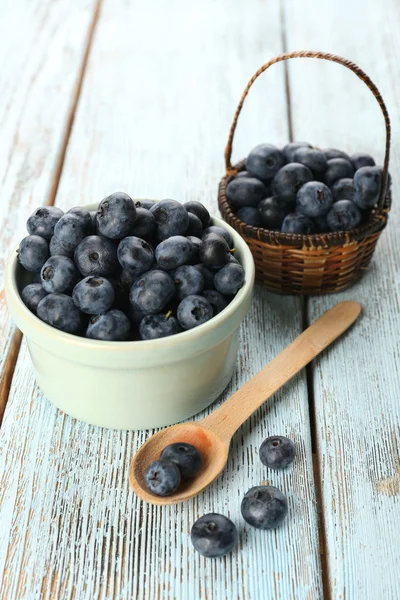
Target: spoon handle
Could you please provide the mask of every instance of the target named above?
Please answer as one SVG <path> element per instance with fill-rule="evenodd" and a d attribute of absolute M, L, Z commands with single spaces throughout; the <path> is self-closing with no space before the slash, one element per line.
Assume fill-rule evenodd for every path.
<path fill-rule="evenodd" d="M 229 441 L 234 433 L 249 417 L 258 408 L 279 389 L 348 328 L 356 320 L 360 313 L 361 307 L 359 303 L 352 301 L 344 301 L 336 305 L 325 313 L 302 333 L 256 375 L 231 396 L 223 405 L 197 424 L 215 432 L 222 440 Z"/>

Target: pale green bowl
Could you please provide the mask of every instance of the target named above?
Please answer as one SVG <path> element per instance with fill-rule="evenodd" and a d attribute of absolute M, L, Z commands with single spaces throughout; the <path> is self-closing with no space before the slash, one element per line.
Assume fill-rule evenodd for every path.
<path fill-rule="evenodd" d="M 245 283 L 229 305 L 218 315 L 199 327 L 170 337 L 147 341 L 123 342 L 106 342 L 87 339 L 62 332 L 47 325 L 30 312 L 21 300 L 20 291 L 29 280 L 18 262 L 15 251 L 8 261 L 5 286 L 7 302 L 13 319 L 26 337 L 38 384 L 47 398 L 61 410 L 76 418 L 98 426 L 120 429 L 146 429 L 175 423 L 196 414 L 215 400 L 229 383 L 235 367 L 239 340 L 239 327 L 249 309 L 254 281 L 254 262 L 249 248 L 236 231 L 219 218 L 213 218 L 213 223 L 227 229 L 233 237 L 237 256 L 246 271 Z"/>

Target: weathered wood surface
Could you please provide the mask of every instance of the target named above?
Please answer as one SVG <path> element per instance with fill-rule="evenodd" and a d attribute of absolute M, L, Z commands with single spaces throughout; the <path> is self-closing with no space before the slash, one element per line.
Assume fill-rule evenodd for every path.
<path fill-rule="evenodd" d="M 304 374 L 288 385 L 268 408 L 261 409 L 235 436 L 227 470 L 209 490 L 183 506 L 164 508 L 142 505 L 128 489 L 128 460 L 149 434 L 106 431 L 80 423 L 56 411 L 35 387 L 27 351 L 24 343 L 15 374 L 0 439 L 0 520 L 0 594 L 2 598 L 122 598 L 148 599 L 173 598 L 189 600 L 233 598 L 260 600 L 320 598 L 322 593 L 306 382 Z M 279 5 L 275 1 L 254 3 L 251 11 L 244 0 L 236 3 L 234 12 L 228 0 L 188 6 L 183 0 L 168 5 L 160 0 L 150 5 L 107 0 L 103 4 L 56 199 L 61 207 L 100 200 L 104 195 L 122 188 L 133 195 L 202 200 L 215 212 L 217 185 L 223 169 L 223 151 L 234 107 L 250 74 L 268 57 L 282 51 Z M 257 288 L 251 312 L 241 330 L 241 348 L 237 371 L 224 398 L 260 369 L 302 329 L 301 301 L 296 298 L 279 298 Z M 256 86 L 239 126 L 233 154 L 239 159 L 260 140 L 269 139 L 283 145 L 288 136 L 284 74 L 277 70 Z M 239 510 L 242 494 L 250 487 L 268 479 L 289 494 L 290 517 L 276 532 L 260 532 L 243 525 Z M 236 552 L 220 561 L 207 561 L 194 552 L 187 535 L 196 517 L 211 510 L 229 515 L 239 525 L 240 543 Z M 285 433 L 297 442 L 298 454 L 294 467 L 283 473 L 267 472 L 258 459 L 258 447 L 267 434 Z"/>
<path fill-rule="evenodd" d="M 329 579 L 332 598 L 361 599 L 379 598 L 394 599 L 399 598 L 400 570 L 399 540 L 400 536 L 400 421 L 399 398 L 400 381 L 399 288 L 400 251 L 399 238 L 399 131 L 400 113 L 398 95 L 400 41 L 397 31 L 400 18 L 400 5 L 394 0 L 382 3 L 338 1 L 327 10 L 325 3 L 289 1 L 286 8 L 287 42 L 291 48 L 313 47 L 342 54 L 359 64 L 377 83 L 388 106 L 393 126 L 393 144 L 390 168 L 393 178 L 393 207 L 387 228 L 382 236 L 370 270 L 359 284 L 345 293 L 309 299 L 308 318 L 313 320 L 340 299 L 358 299 L 363 305 L 363 314 L 343 344 L 339 343 L 335 352 L 328 352 L 316 361 L 313 374 L 316 435 L 322 491 L 322 507 L 328 552 Z M 340 147 L 350 152 L 369 151 L 383 164 L 384 124 L 379 108 L 369 91 L 353 74 L 338 66 L 315 61 L 295 61 L 289 67 L 294 136 L 327 146 Z M 312 20 L 303 18 L 304 14 L 312 15 Z"/>
<path fill-rule="evenodd" d="M 20 337 L 10 319 L 4 296 L 4 267 L 9 254 L 24 234 L 26 218 L 36 206 L 52 202 L 60 170 L 65 142 L 78 88 L 82 64 L 95 6 L 95 0 L 46 2 L 21 0 L 3 1 L 0 13 L 0 202 L 0 423 L 20 342 Z"/>

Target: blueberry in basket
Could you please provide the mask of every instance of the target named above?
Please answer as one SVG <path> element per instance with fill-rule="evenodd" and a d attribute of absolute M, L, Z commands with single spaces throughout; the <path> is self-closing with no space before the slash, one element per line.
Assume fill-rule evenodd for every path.
<path fill-rule="evenodd" d="M 207 208 L 197 201 L 189 201 L 183 204 L 169 198 L 158 202 L 150 200 L 134 200 L 125 193 L 117 192 L 102 200 L 96 210 L 89 211 L 84 207 L 74 207 L 65 213 L 56 207 L 39 207 L 27 220 L 28 235 L 21 241 L 17 253 L 27 284 L 21 292 L 22 300 L 29 310 L 45 323 L 64 332 L 102 341 L 152 340 L 178 334 L 202 325 L 223 311 L 244 283 L 244 269 L 235 255 L 232 236 L 227 229 L 214 225 Z M 270 149 L 258 151 L 256 165 L 263 156 L 269 173 L 283 163 L 281 152 Z M 258 192 L 250 201 L 258 203 L 269 190 L 268 185 L 248 175 L 242 178 L 246 189 L 252 189 L 252 180 Z M 261 217 L 259 209 L 254 205 L 253 209 Z"/>
<path fill-rule="evenodd" d="M 369 153 L 359 152 L 350 155 L 340 149 L 332 148 L 321 149 L 306 142 L 290 142 L 281 150 L 271 144 L 262 144 L 255 147 L 248 156 L 245 162 L 245 170 L 240 171 L 227 182 L 226 196 L 231 208 L 239 220 L 250 226 L 292 235 L 328 234 L 332 232 L 349 231 L 358 227 L 368 220 L 369 215 L 379 201 L 383 184 L 382 177 L 383 169 L 375 164 L 374 158 Z M 388 179 L 388 187 L 391 180 L 390 173 Z"/>

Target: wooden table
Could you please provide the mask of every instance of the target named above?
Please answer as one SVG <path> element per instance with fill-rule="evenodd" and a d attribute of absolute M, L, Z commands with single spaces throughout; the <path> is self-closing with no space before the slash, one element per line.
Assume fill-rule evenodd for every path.
<path fill-rule="evenodd" d="M 0 297 L 0 355 L 2 424 L 0 432 L 0 597 L 4 600 L 45 598 L 226 600 L 398 599 L 400 585 L 400 438 L 399 315 L 400 216 L 398 211 L 400 36 L 400 5 L 397 0 L 316 2 L 312 0 L 204 0 L 199 3 L 127 0 L 2 0 L 0 27 L 0 286 L 2 290 L 5 257 L 23 235 L 26 218 L 37 205 L 54 202 L 63 209 L 97 200 L 118 189 L 136 196 L 200 200 L 216 213 L 217 184 L 223 172 L 223 152 L 232 116 L 243 87 L 255 70 L 274 55 L 289 49 L 320 49 L 341 54 L 357 62 L 376 81 L 387 103 L 394 128 L 391 170 L 394 181 L 394 208 L 368 273 L 358 285 L 342 294 L 308 298 L 278 297 L 257 286 L 251 311 L 242 329 L 237 371 L 221 401 L 256 372 L 323 311 L 342 299 L 359 299 L 364 314 L 353 329 L 252 417 L 234 438 L 228 468 L 212 487 L 186 505 L 163 508 L 144 505 L 128 490 L 128 461 L 150 433 L 103 430 L 77 421 L 56 410 L 36 387 L 26 346 L 10 320 L 2 291 Z M 274 67 L 255 85 L 243 113 L 234 145 L 234 158 L 240 159 L 256 144 L 267 140 L 282 146 L 291 137 L 355 152 L 365 150 L 383 161 L 383 121 L 371 94 L 351 73 L 335 64 L 305 60 Z M 206 560 L 193 551 L 188 535 L 193 520 L 209 510 L 228 514 L 240 527 L 240 543 L 236 551 L 222 560 Z M 278 485 L 289 497 L 289 519 L 276 531 L 261 532 L 245 526 L 240 516 L 240 500 L 247 488 L 265 481 Z M 268 434 L 289 435 L 299 449 L 294 467 L 284 472 L 267 472 L 258 459 L 258 446 Z"/>

